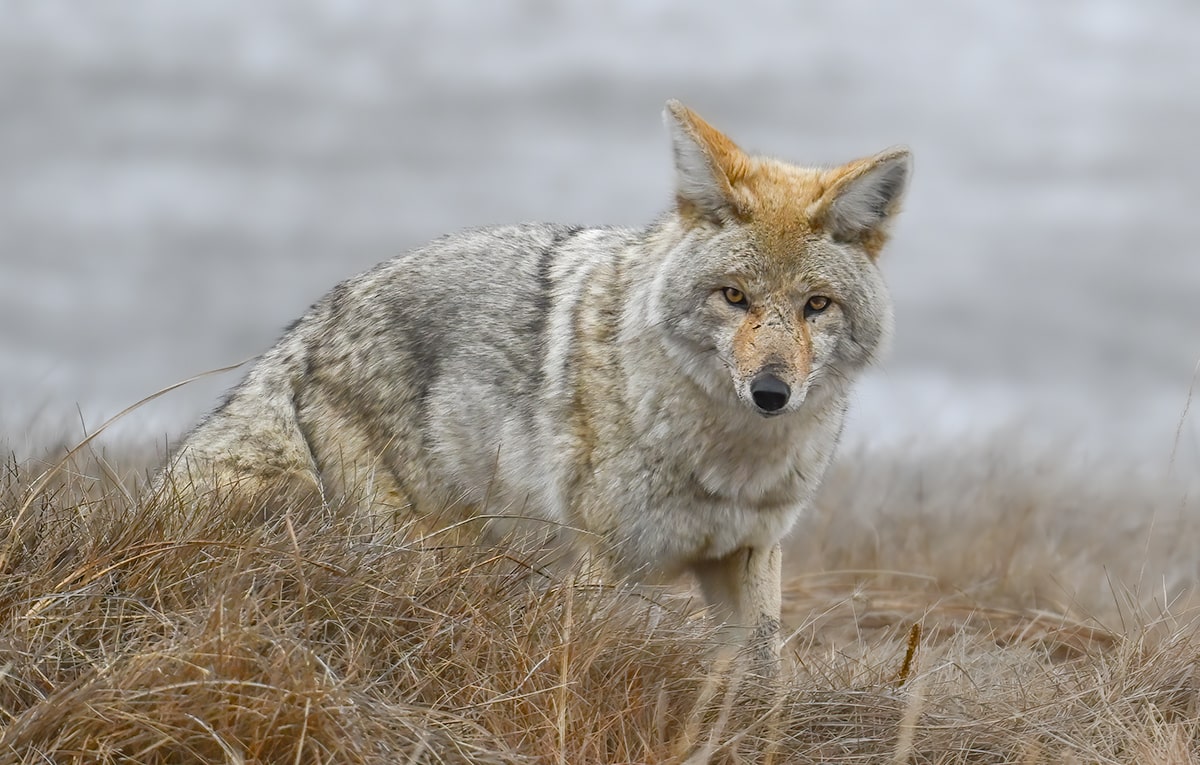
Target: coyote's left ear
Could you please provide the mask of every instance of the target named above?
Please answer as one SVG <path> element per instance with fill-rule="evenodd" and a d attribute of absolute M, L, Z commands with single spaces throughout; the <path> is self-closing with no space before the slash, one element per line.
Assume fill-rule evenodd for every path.
<path fill-rule="evenodd" d="M 856 161 L 830 171 L 831 181 L 827 190 L 818 201 L 813 217 L 836 239 L 851 241 L 880 239 L 890 217 L 898 211 L 911 171 L 911 155 L 907 148 L 897 147 L 883 152 L 872 157 Z"/>
<path fill-rule="evenodd" d="M 740 200 L 735 186 L 746 176 L 748 157 L 734 142 L 678 101 L 667 101 L 664 117 L 672 142 L 676 172 L 676 199 L 680 211 L 684 216 L 704 218 L 716 223 L 724 223 L 747 215 L 745 200 Z"/>

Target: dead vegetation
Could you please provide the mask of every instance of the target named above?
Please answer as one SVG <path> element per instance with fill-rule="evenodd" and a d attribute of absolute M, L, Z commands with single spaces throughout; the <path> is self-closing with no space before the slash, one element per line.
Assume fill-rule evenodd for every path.
<path fill-rule="evenodd" d="M 1200 642 L 1195 613 L 1200 518 L 1185 486 L 1131 471 L 973 445 L 943 452 L 844 453 L 814 511 L 798 526 L 786 554 L 785 623 L 791 637 L 781 690 L 712 658 L 715 635 L 683 592 L 579 585 L 498 549 L 440 547 L 395 533 L 364 534 L 357 520 L 338 509 L 284 504 L 266 509 L 255 524 L 220 504 L 182 506 L 144 491 L 145 464 L 135 459 L 74 459 L 49 480 L 38 480 L 48 463 L 8 461 L 0 479 L 0 763 L 88 762 L 369 763 L 950 762 L 1188 762 L 1200 757 Z"/>

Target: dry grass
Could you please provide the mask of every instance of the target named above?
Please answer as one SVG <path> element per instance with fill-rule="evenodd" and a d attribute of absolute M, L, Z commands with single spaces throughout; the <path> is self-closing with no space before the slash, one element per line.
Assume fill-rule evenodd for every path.
<path fill-rule="evenodd" d="M 1200 637 L 1194 620 L 1200 525 L 1197 502 L 1160 478 L 1105 466 L 1069 465 L 1053 454 L 1017 458 L 998 448 L 961 445 L 949 452 L 843 455 L 815 511 L 801 523 L 786 554 L 785 621 L 792 634 L 781 692 L 710 657 L 715 636 L 679 593 L 579 585 L 495 549 L 442 549 L 395 534 L 364 534 L 356 520 L 333 508 L 275 507 L 265 522 L 245 523 L 246 512 L 215 505 L 189 507 L 138 494 L 140 461 L 86 459 L 35 486 L 45 464 L 8 462 L 0 483 L 0 762 L 534 763 L 785 762 L 1188 762 L 1200 757 Z"/>

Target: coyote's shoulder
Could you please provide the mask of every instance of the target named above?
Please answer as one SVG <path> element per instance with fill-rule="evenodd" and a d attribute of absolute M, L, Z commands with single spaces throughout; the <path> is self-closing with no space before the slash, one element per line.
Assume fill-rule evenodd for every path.
<path fill-rule="evenodd" d="M 442 238 L 334 287 L 267 352 L 225 402 L 186 438 L 164 475 L 174 486 L 195 493 L 227 484 L 255 490 L 280 482 L 308 486 L 327 499 L 352 497 L 401 516 L 487 516 L 490 534 L 528 528 L 530 518 L 580 530 L 582 543 L 611 569 L 637 578 L 692 572 L 729 618 L 764 629 L 778 616 L 778 543 L 813 495 L 835 451 L 852 379 L 879 354 L 891 331 L 891 305 L 875 262 L 909 176 L 909 154 L 898 148 L 832 169 L 810 169 L 749 155 L 690 111 L 673 101 L 667 111 L 678 177 L 672 210 L 641 230 L 537 224 L 478 229 Z"/>

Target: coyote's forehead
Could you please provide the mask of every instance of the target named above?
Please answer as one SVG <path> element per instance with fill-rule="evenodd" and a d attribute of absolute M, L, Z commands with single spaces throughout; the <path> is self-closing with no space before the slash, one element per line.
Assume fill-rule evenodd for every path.
<path fill-rule="evenodd" d="M 828 194 L 847 174 L 847 168 L 806 168 L 767 158 L 755 158 L 747 161 L 745 174 L 733 187 L 741 197 L 741 206 L 746 214 L 745 224 L 754 237 L 758 250 L 773 264 L 792 269 L 802 269 L 805 261 L 814 254 L 811 245 L 830 234 L 821 206 Z M 859 243 L 869 256 L 874 257 L 885 242 L 881 231 L 879 237 L 865 236 Z"/>
<path fill-rule="evenodd" d="M 812 217 L 813 208 L 830 187 L 822 170 L 800 167 L 769 159 L 754 158 L 747 162 L 746 173 L 732 183 L 734 190 L 741 198 L 741 207 L 748 215 L 748 222 L 761 233 L 777 233 L 783 236 L 807 236 L 817 228 L 817 223 Z"/>
<path fill-rule="evenodd" d="M 794 166 L 773 160 L 754 159 L 749 162 L 746 175 L 734 185 L 735 192 L 741 196 L 740 205 L 745 214 L 745 226 L 755 242 L 756 250 L 765 256 L 767 266 L 776 265 L 794 274 L 802 268 L 812 242 L 823 233 L 820 222 L 813 214 L 817 204 L 830 187 L 823 171 Z"/>

